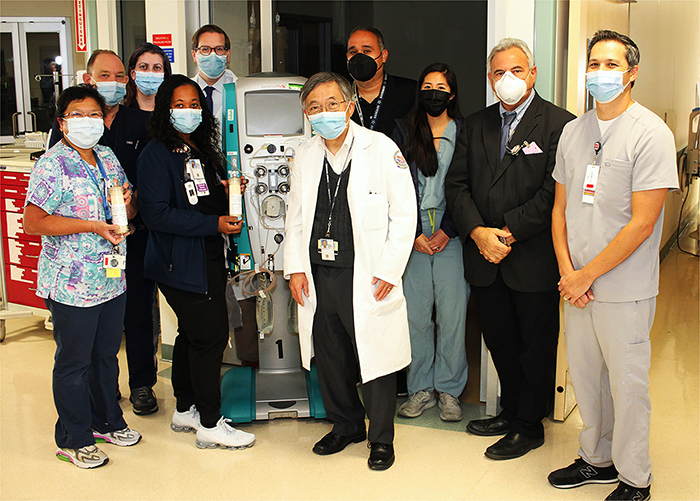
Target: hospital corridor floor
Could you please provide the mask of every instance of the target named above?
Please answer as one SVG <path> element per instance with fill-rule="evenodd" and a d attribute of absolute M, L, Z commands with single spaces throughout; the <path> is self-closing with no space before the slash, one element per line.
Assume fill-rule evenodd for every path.
<path fill-rule="evenodd" d="M 568 465 L 576 458 L 581 421 L 576 408 L 564 423 L 545 419 L 546 444 L 519 459 L 497 462 L 486 458 L 483 451 L 497 439 L 466 434 L 467 421 L 485 415 L 485 405 L 462 403 L 465 419 L 459 423 L 440 423 L 437 406 L 414 420 L 396 418 L 396 464 L 385 472 L 368 470 L 369 450 L 364 443 L 350 445 L 341 453 L 322 457 L 311 453 L 312 446 L 331 428 L 326 421 L 281 419 L 242 425 L 241 429 L 257 434 L 254 447 L 244 450 L 198 450 L 193 434 L 173 433 L 169 425 L 175 403 L 169 378 L 159 375 L 155 389 L 160 409 L 155 415 L 136 417 L 128 400 L 128 378 L 124 348 L 120 352 L 122 406 L 128 425 L 144 435 L 140 444 L 126 448 L 101 444 L 111 461 L 104 467 L 86 471 L 56 459 L 53 437 L 56 414 L 52 398 L 51 376 L 55 343 L 40 317 L 7 320 L 7 336 L 0 346 L 0 500 L 16 500 L 376 500 L 602 500 L 615 488 L 610 485 L 591 485 L 561 491 L 550 486 L 546 477 L 551 470 Z M 652 399 L 651 448 L 653 468 L 652 500 L 700 500 L 699 337 L 698 259 L 674 249 L 661 264 L 661 287 L 652 337 L 651 395 Z M 697 243 L 683 238 L 684 247 L 698 251 Z M 161 374 L 166 374 L 169 363 L 160 363 Z"/>

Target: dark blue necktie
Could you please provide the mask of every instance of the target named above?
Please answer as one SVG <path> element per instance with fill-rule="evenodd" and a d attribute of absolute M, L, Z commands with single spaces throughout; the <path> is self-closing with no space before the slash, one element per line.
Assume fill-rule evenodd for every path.
<path fill-rule="evenodd" d="M 204 89 L 206 102 L 212 114 L 214 113 L 213 101 L 213 97 L 212 96 L 215 89 L 211 86 L 206 86 Z"/>
<path fill-rule="evenodd" d="M 503 115 L 503 124 L 501 132 L 500 159 L 502 161 L 506 151 L 506 147 L 509 141 L 510 137 L 510 126 L 516 116 L 516 112 L 504 112 Z"/>

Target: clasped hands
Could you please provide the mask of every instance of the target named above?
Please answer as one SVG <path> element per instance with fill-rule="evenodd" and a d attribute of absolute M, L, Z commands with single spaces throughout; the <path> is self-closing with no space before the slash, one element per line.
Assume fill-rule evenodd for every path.
<path fill-rule="evenodd" d="M 416 238 L 413 246 L 415 250 L 430 255 L 440 252 L 444 249 L 449 242 L 450 238 L 446 235 L 442 229 L 439 229 L 429 237 L 423 234 Z"/>
<path fill-rule="evenodd" d="M 481 226 L 477 226 L 471 231 L 470 236 L 476 244 L 482 256 L 488 261 L 495 264 L 499 263 L 510 253 L 511 249 L 510 244 L 516 241 L 506 226 L 502 229 Z M 505 240 L 504 244 L 499 237 Z"/>
<path fill-rule="evenodd" d="M 562 298 L 570 304 L 579 308 L 583 308 L 591 301 L 595 299 L 591 289 L 593 280 L 589 278 L 585 270 L 573 270 L 570 272 L 563 274 L 558 284 L 558 289 Z"/>

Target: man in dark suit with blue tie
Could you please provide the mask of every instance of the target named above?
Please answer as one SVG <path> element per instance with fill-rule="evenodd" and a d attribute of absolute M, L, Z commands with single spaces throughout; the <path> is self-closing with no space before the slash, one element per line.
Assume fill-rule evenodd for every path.
<path fill-rule="evenodd" d="M 449 210 L 464 245 L 465 276 L 471 286 L 478 310 L 485 343 L 491 354 L 501 382 L 501 412 L 497 417 L 471 421 L 466 428 L 470 433 L 483 436 L 506 435 L 486 450 L 486 456 L 496 460 L 517 458 L 544 444 L 543 418 L 551 411 L 553 401 L 559 321 L 558 267 L 553 247 L 550 227 L 555 185 L 552 175 L 558 141 L 564 125 L 575 117 L 570 113 L 542 99 L 533 89 L 537 73 L 532 53 L 522 40 L 508 38 L 501 41 L 488 56 L 488 78 L 499 102 L 468 117 L 459 136 L 446 181 L 446 196 Z"/>

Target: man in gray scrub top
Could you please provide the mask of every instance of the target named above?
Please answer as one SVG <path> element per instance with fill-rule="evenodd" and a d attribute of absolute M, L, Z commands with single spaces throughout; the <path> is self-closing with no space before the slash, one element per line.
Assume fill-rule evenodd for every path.
<path fill-rule="evenodd" d="M 557 488 L 569 488 L 591 483 L 620 483 L 606 500 L 650 500 L 651 466 L 649 451 L 650 414 L 649 375 L 651 350 L 649 334 L 653 323 L 659 278 L 659 247 L 661 239 L 664 203 L 668 189 L 678 189 L 674 137 L 662 119 L 631 99 L 631 89 L 638 74 L 639 51 L 632 39 L 612 31 L 598 31 L 589 44 L 586 85 L 596 101 L 596 108 L 565 126 L 560 140 L 553 177 L 557 181 L 552 221 L 553 240 L 561 276 L 559 289 L 565 303 L 567 358 L 583 425 L 579 440 L 579 458 L 572 465 L 552 472 L 547 478 Z"/>

